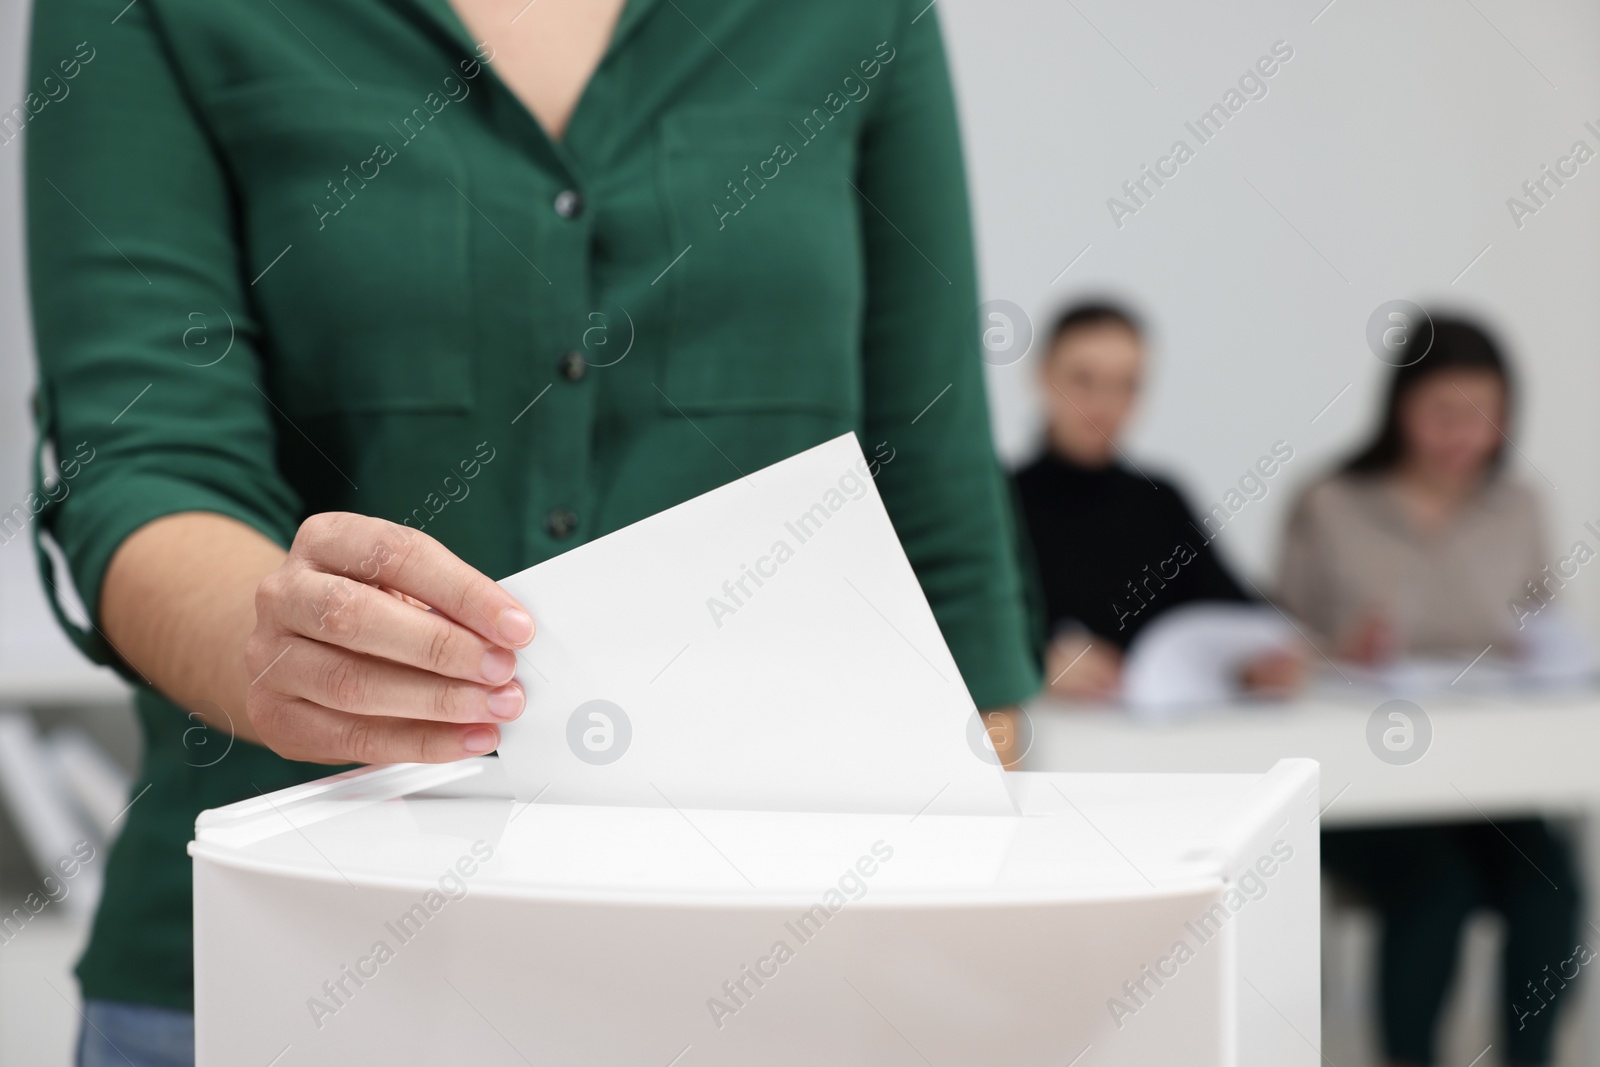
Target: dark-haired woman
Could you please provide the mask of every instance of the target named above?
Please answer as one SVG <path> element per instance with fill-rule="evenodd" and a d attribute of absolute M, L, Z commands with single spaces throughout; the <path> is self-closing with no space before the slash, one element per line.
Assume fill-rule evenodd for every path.
<path fill-rule="evenodd" d="M 1542 519 L 1537 498 L 1503 471 L 1511 404 L 1511 374 L 1496 344 L 1481 328 L 1461 320 L 1435 320 L 1432 346 L 1421 361 L 1395 371 L 1377 438 L 1342 469 L 1304 494 L 1292 515 L 1284 550 L 1279 591 L 1282 605 L 1306 621 L 1348 659 L 1374 664 L 1399 655 L 1462 656 L 1517 653 L 1515 616 L 1507 609 L 1544 565 Z M 1491 907 L 1506 917 L 1502 998 L 1508 1064 L 1546 1064 L 1563 981 L 1549 979 L 1575 952 L 1578 893 L 1569 851 L 1541 819 L 1521 819 L 1329 832 L 1323 835 L 1323 866 L 1367 895 L 1383 918 L 1380 985 L 1385 1049 L 1394 1064 L 1433 1064 L 1438 1016 L 1455 968 L 1462 925 L 1473 909 Z"/>

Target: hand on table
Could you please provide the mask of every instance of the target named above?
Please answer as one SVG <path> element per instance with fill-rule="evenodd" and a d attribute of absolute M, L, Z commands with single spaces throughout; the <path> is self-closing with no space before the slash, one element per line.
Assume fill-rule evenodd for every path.
<path fill-rule="evenodd" d="M 1114 695 L 1121 682 L 1122 657 L 1120 650 L 1110 641 L 1084 631 L 1074 631 L 1060 635 L 1052 641 L 1045 656 L 1045 676 L 1048 690 L 1052 695 L 1084 699 L 1103 699 Z"/>
<path fill-rule="evenodd" d="M 1399 652 L 1399 632 L 1391 616 L 1384 612 L 1371 610 L 1359 618 L 1339 643 L 1338 658 L 1369 666 L 1376 666 L 1393 660 Z"/>
<path fill-rule="evenodd" d="M 315 762 L 445 762 L 492 751 L 500 740 L 497 724 L 520 716 L 526 697 L 514 677 L 517 650 L 532 641 L 535 623 L 513 597 L 423 532 L 371 517 L 329 512 L 305 520 L 284 563 L 260 583 L 255 596 L 256 625 L 244 652 L 251 679 L 245 710 L 264 743 L 285 758 Z"/>
<path fill-rule="evenodd" d="M 1247 664 L 1241 672 L 1240 680 L 1245 689 L 1251 693 L 1264 696 L 1285 697 L 1294 694 L 1303 684 L 1307 669 L 1306 657 L 1299 647 L 1288 647 L 1269 651 L 1258 656 Z"/>

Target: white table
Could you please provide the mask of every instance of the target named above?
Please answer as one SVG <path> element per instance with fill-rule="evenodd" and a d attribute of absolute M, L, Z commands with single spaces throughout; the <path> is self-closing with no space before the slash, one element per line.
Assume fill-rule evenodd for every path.
<path fill-rule="evenodd" d="M 1321 763 L 1324 824 L 1346 826 L 1441 817 L 1506 816 L 1537 813 L 1585 813 L 1600 806 L 1600 692 L 1556 694 L 1468 694 L 1415 700 L 1431 720 L 1433 736 L 1425 755 L 1411 764 L 1394 766 L 1381 760 L 1367 744 L 1367 721 L 1384 696 L 1308 699 L 1285 704 L 1244 705 L 1200 711 L 1170 722 L 1147 722 L 1115 709 L 1041 701 L 1028 708 L 1036 736 L 1026 760 L 1027 769 L 1055 771 L 1166 771 L 1259 772 L 1285 757 L 1310 757 Z"/>
<path fill-rule="evenodd" d="M 1368 743 L 1368 719 L 1387 696 L 1368 692 L 1316 696 L 1284 704 L 1241 705 L 1203 710 L 1169 722 L 1142 721 L 1119 709 L 1041 701 L 1028 708 L 1035 738 L 1024 763 L 1028 769 L 1054 771 L 1140 771 L 1259 772 L 1285 757 L 1309 757 L 1320 762 L 1323 825 L 1356 826 L 1433 819 L 1499 819 L 1536 814 L 1578 817 L 1580 862 L 1587 892 L 1590 941 L 1600 925 L 1600 691 L 1555 693 L 1467 693 L 1411 697 L 1432 723 L 1432 739 L 1424 755 L 1408 765 L 1391 765 L 1378 757 Z M 1571 1009 L 1585 1027 L 1587 1063 L 1600 1065 L 1600 983 L 1586 982 Z"/>

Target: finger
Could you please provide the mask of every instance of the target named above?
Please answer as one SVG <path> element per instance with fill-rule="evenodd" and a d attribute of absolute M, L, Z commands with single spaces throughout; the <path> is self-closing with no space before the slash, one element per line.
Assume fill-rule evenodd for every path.
<path fill-rule="evenodd" d="M 336 710 L 370 716 L 382 716 L 459 723 L 507 721 L 520 715 L 526 702 L 518 682 L 492 687 L 443 677 L 419 669 L 346 651 L 336 646 L 291 635 L 272 687 L 278 692 Z"/>
<path fill-rule="evenodd" d="M 288 619 L 280 620 L 291 632 L 352 651 L 420 668 L 438 675 L 495 685 L 508 683 L 515 673 L 516 655 L 441 614 L 416 607 L 413 603 L 344 577 L 305 569 L 292 578 L 286 601 L 290 606 Z"/>
<path fill-rule="evenodd" d="M 517 649 L 529 643 L 535 630 L 531 617 L 509 593 L 423 532 L 369 516 L 346 513 L 324 513 L 307 518 L 298 531 L 293 550 L 319 569 L 371 584 L 379 584 L 419 600 L 492 641 Z"/>
<path fill-rule="evenodd" d="M 391 763 L 402 762 L 441 763 L 492 752 L 500 742 L 497 727 L 485 724 L 455 724 L 375 716 L 351 715 L 294 698 L 279 698 L 269 703 L 252 706 L 251 719 L 264 736 L 272 738 L 271 748 L 285 758 L 318 762 Z"/>

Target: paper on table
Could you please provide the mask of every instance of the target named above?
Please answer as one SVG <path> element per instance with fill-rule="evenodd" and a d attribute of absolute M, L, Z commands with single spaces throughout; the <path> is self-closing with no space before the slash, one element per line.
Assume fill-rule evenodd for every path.
<path fill-rule="evenodd" d="M 1237 696 L 1241 687 L 1238 676 L 1251 660 L 1267 652 L 1292 647 L 1297 636 L 1291 624 L 1270 608 L 1259 604 L 1201 601 L 1175 607 L 1147 625 L 1131 643 L 1124 666 L 1123 696 L 1132 712 L 1158 718 L 1188 708 L 1223 705 Z"/>
<path fill-rule="evenodd" d="M 518 798 L 570 803 L 745 809 L 1013 815 L 1015 808 L 966 688 L 891 524 L 856 438 L 849 433 L 502 580 L 536 618 L 538 634 L 520 658 L 518 676 L 529 697 L 523 716 L 502 728 L 500 754 Z"/>

